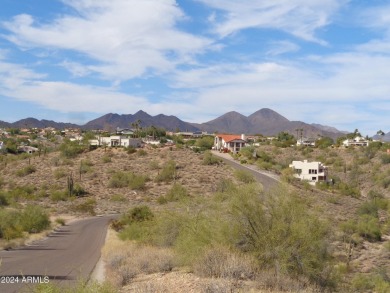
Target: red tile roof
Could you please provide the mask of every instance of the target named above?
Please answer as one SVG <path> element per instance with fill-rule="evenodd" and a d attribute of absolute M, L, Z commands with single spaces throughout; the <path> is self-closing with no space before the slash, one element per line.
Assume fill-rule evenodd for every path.
<path fill-rule="evenodd" d="M 217 137 L 222 138 L 225 142 L 229 142 L 235 140 L 242 140 L 241 137 L 241 135 L 224 134 L 219 134 L 218 136 L 217 134 Z"/>

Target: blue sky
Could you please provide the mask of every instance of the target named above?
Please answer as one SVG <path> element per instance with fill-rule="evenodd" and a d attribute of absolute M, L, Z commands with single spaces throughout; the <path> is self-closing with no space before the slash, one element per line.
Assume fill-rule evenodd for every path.
<path fill-rule="evenodd" d="M 235 111 L 248 115 L 262 108 L 271 108 L 289 119 L 334 126 L 342 130 L 352 131 L 357 128 L 365 135 L 374 135 L 379 129 L 390 132 L 390 2 L 381 0 L 361 1 L 335 0 L 177 0 L 2 0 L 0 15 L 0 120 L 11 122 L 28 117 L 66 122 L 84 123 L 107 113 L 132 114 L 141 109 L 153 115 L 162 113 L 176 116 L 188 122 L 205 122 L 229 111 Z"/>

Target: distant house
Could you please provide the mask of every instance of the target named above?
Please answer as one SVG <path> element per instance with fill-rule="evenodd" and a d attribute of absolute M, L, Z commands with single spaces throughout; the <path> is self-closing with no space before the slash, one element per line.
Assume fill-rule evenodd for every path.
<path fill-rule="evenodd" d="M 134 135 L 134 130 L 127 128 L 123 128 L 117 127 L 116 132 L 117 135 L 121 135 L 132 136 Z"/>
<path fill-rule="evenodd" d="M 316 139 L 312 138 L 301 138 L 297 140 L 297 144 L 295 145 L 300 146 L 310 146 L 314 147 L 315 145 Z"/>
<path fill-rule="evenodd" d="M 38 151 L 40 149 L 30 146 L 20 146 L 17 148 L 18 152 L 19 152 L 31 154 Z"/>
<path fill-rule="evenodd" d="M 245 147 L 246 145 L 246 138 L 244 134 L 239 135 L 225 134 L 217 134 L 214 139 L 214 147 L 212 147 L 216 150 L 235 153 L 239 152 L 241 148 Z"/>
<path fill-rule="evenodd" d="M 326 166 L 325 166 L 320 162 L 309 162 L 306 160 L 302 161 L 294 161 L 288 166 L 294 170 L 294 176 L 302 180 L 307 180 L 310 184 L 315 185 L 316 182 L 326 181 L 327 179 L 327 175 L 328 171 Z"/>
<path fill-rule="evenodd" d="M 367 146 L 369 145 L 369 141 L 362 137 L 359 136 L 352 139 L 347 139 L 342 142 L 343 146 L 347 147 L 352 146 Z"/>
<path fill-rule="evenodd" d="M 1 151 L 4 147 L 5 149 L 5 146 L 3 142 L 1 140 L 0 142 L 0 149 Z"/>
<path fill-rule="evenodd" d="M 142 140 L 140 139 L 134 138 L 130 138 L 123 136 L 115 135 L 117 136 L 103 137 L 98 137 L 92 140 L 89 140 L 89 144 L 92 146 L 97 146 L 118 147 L 130 147 L 128 146 L 135 147 L 141 147 L 142 145 Z"/>

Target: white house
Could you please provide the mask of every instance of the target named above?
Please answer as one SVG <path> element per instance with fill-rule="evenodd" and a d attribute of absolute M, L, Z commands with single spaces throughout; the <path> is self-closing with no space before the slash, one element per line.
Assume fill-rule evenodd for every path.
<path fill-rule="evenodd" d="M 297 140 L 297 146 L 310 146 L 314 147 L 315 145 L 316 139 L 312 138 L 301 138 Z"/>
<path fill-rule="evenodd" d="M 362 137 L 359 137 L 359 136 L 352 139 L 347 139 L 343 141 L 343 146 L 347 147 L 352 146 L 367 146 L 369 145 L 369 141 Z"/>
<path fill-rule="evenodd" d="M 218 134 L 215 136 L 214 143 L 214 149 L 221 151 L 236 153 L 240 151 L 240 149 L 246 146 L 246 139 L 244 134 L 240 135 L 222 134 Z"/>
<path fill-rule="evenodd" d="M 1 151 L 4 147 L 5 148 L 4 144 L 1 140 L 0 143 L 0 149 Z"/>
<path fill-rule="evenodd" d="M 293 161 L 289 166 L 291 169 L 292 167 L 295 172 L 294 176 L 302 180 L 307 180 L 310 184 L 315 185 L 316 181 L 317 182 L 323 181 L 326 182 L 327 178 L 327 175 L 328 171 L 326 166 L 325 166 L 320 162 L 309 162 L 306 160 L 302 161 Z"/>
<path fill-rule="evenodd" d="M 141 139 L 130 138 L 123 136 L 111 136 L 109 137 L 97 137 L 96 139 L 90 140 L 89 141 L 90 145 L 93 146 L 98 146 L 117 147 L 130 147 L 128 146 L 136 147 L 140 147 L 142 143 Z"/>

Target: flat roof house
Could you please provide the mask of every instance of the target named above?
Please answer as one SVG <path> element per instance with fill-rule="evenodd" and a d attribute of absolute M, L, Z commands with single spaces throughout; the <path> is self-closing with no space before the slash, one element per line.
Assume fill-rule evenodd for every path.
<path fill-rule="evenodd" d="M 306 160 L 302 161 L 293 161 L 288 167 L 293 168 L 294 172 L 294 176 L 302 180 L 307 180 L 310 184 L 315 185 L 316 182 L 322 182 L 320 181 L 326 182 L 327 180 L 327 175 L 328 171 L 326 166 L 325 166 L 320 162 L 309 162 Z"/>
<path fill-rule="evenodd" d="M 367 146 L 369 145 L 369 141 L 362 137 L 359 137 L 359 136 L 352 139 L 347 139 L 342 142 L 345 147 L 354 146 Z"/>
<path fill-rule="evenodd" d="M 215 136 L 214 143 L 214 149 L 221 151 L 225 151 L 235 153 L 239 152 L 241 148 L 245 147 L 246 145 L 246 139 L 244 134 L 239 135 L 223 134 L 218 134 Z"/>

